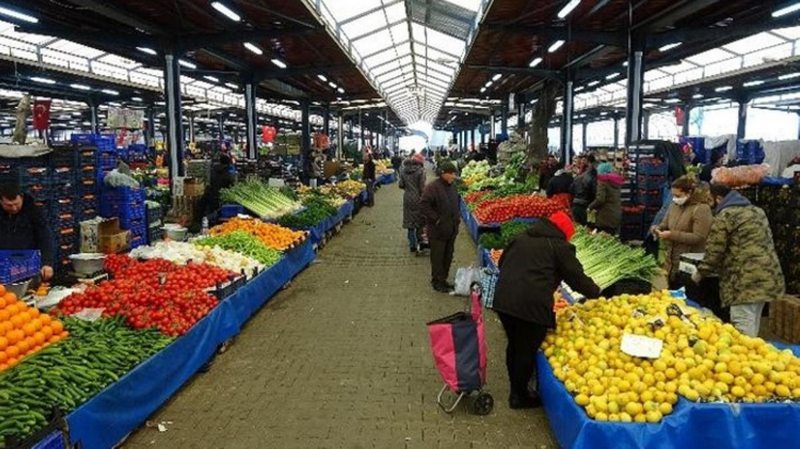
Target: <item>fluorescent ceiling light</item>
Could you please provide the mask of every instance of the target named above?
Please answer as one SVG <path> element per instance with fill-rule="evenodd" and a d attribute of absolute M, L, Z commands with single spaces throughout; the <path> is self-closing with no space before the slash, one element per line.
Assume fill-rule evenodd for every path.
<path fill-rule="evenodd" d="M 287 67 L 286 63 L 279 59 L 275 58 L 271 59 L 271 61 L 274 65 L 282 69 L 284 69 Z"/>
<path fill-rule="evenodd" d="M 682 101 L 679 99 L 675 98 L 672 98 L 664 100 L 665 103 L 672 104 L 680 103 Z"/>
<path fill-rule="evenodd" d="M 765 83 L 765 81 L 761 80 L 754 80 L 756 81 L 751 81 L 743 83 L 743 86 L 746 87 L 752 87 L 761 85 Z"/>
<path fill-rule="evenodd" d="M 338 87 L 337 90 L 340 94 L 344 94 L 345 92 L 345 91 L 342 87 Z"/>
<path fill-rule="evenodd" d="M 216 10 L 227 17 L 233 21 L 237 22 L 241 21 L 241 17 L 227 6 L 219 1 L 211 1 L 211 6 Z"/>
<path fill-rule="evenodd" d="M 565 43 L 565 41 L 563 40 L 556 40 L 548 49 L 548 53 L 552 53 L 556 51 L 562 47 Z"/>
<path fill-rule="evenodd" d="M 115 90 L 107 89 L 102 89 L 101 92 L 102 92 L 109 95 L 118 96 L 119 94 L 119 92 Z"/>
<path fill-rule="evenodd" d="M 197 67 L 195 64 L 185 60 L 181 59 L 179 59 L 178 62 L 180 65 L 190 69 L 196 69 Z"/>
<path fill-rule="evenodd" d="M 795 78 L 800 77 L 800 73 L 791 73 L 793 74 L 788 74 L 779 76 L 778 79 L 781 80 L 786 80 Z"/>
<path fill-rule="evenodd" d="M 217 83 L 219 82 L 219 79 L 213 76 L 208 75 L 204 75 L 206 76 L 202 77 L 209 81 L 211 81 Z"/>
<path fill-rule="evenodd" d="M 239 86 L 233 83 L 225 83 L 225 87 L 226 86 L 230 88 L 235 90 L 239 88 Z"/>
<path fill-rule="evenodd" d="M 695 94 L 691 97 L 694 99 L 701 99 L 705 97 L 701 94 Z"/>
<path fill-rule="evenodd" d="M 488 88 L 489 87 L 494 83 L 490 80 L 486 82 L 484 87 Z"/>
<path fill-rule="evenodd" d="M 794 4 L 786 6 L 777 10 L 772 13 L 772 18 L 776 18 L 793 13 L 800 10 L 800 2 Z"/>
<path fill-rule="evenodd" d="M 502 76 L 502 75 L 498 73 L 498 74 L 493 75 L 492 80 L 492 81 L 496 81 L 500 79 Z"/>
<path fill-rule="evenodd" d="M 323 75 L 322 74 L 318 74 L 317 76 L 321 81 L 326 82 L 327 82 L 327 78 Z"/>
<path fill-rule="evenodd" d="M 481 93 L 484 93 L 486 91 L 486 87 L 482 87 L 480 90 Z"/>
<path fill-rule="evenodd" d="M 617 72 L 615 73 L 610 74 L 605 77 L 606 80 L 611 80 L 616 78 L 620 76 L 620 73 Z"/>
<path fill-rule="evenodd" d="M 253 53 L 257 55 L 261 55 L 263 54 L 263 50 L 254 44 L 249 42 L 244 42 L 243 45 L 244 47 Z"/>
<path fill-rule="evenodd" d="M 137 49 L 138 50 L 144 53 L 152 55 L 157 55 L 157 52 L 153 49 L 145 47 L 136 47 Z"/>
<path fill-rule="evenodd" d="M 593 87 L 601 83 L 600 82 L 599 80 L 595 80 L 590 82 L 586 85 L 589 87 Z"/>
<path fill-rule="evenodd" d="M 585 86 L 580 86 L 576 88 L 575 87 L 575 92 L 579 92 L 584 90 L 585 88 Z"/>
<path fill-rule="evenodd" d="M 134 101 L 138 102 L 142 102 L 144 100 L 140 97 L 132 97 L 131 100 Z"/>
<path fill-rule="evenodd" d="M 623 67 L 628 67 L 629 63 L 628 65 L 628 61 L 624 61 L 622 64 Z"/>
<path fill-rule="evenodd" d="M 87 91 L 92 89 L 89 87 L 91 86 L 80 84 L 70 84 L 70 87 L 74 89 Z"/>
<path fill-rule="evenodd" d="M 682 42 L 676 42 L 674 43 L 668 44 L 661 47 L 659 49 L 660 52 L 665 52 L 678 47 L 682 45 Z"/>
<path fill-rule="evenodd" d="M 38 77 L 31 77 L 30 79 L 33 81 L 45 84 L 49 84 L 51 85 L 56 84 L 56 81 L 48 78 Z"/>
<path fill-rule="evenodd" d="M 329 82 L 328 84 L 331 88 L 336 89 L 339 87 L 333 82 Z"/>
<path fill-rule="evenodd" d="M 581 0 L 570 0 L 557 14 L 558 18 L 563 19 L 567 17 L 580 3 Z"/>
<path fill-rule="evenodd" d="M 534 58 L 529 64 L 529 67 L 535 67 L 539 65 L 542 61 L 542 58 L 540 57 L 536 57 L 538 58 Z"/>
<path fill-rule="evenodd" d="M 720 86 L 722 87 L 718 87 L 714 90 L 717 92 L 723 92 L 728 91 L 733 89 L 733 87 L 731 86 Z"/>
<path fill-rule="evenodd" d="M 38 18 L 32 16 L 15 10 L 0 6 L 0 15 L 2 15 L 18 19 L 26 22 L 33 23 L 37 23 L 39 22 Z"/>

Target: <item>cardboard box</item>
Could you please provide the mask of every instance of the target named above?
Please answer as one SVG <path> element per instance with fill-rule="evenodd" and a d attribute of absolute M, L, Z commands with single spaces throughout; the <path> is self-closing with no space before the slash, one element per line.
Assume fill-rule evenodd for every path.
<path fill-rule="evenodd" d="M 99 248 L 100 252 L 106 254 L 114 254 L 126 251 L 130 248 L 131 238 L 131 231 L 124 230 L 117 233 L 108 235 L 103 235 L 100 237 Z"/>
<path fill-rule="evenodd" d="M 111 218 L 103 221 L 91 220 L 81 222 L 81 232 L 80 237 L 81 241 L 80 250 L 85 253 L 105 253 L 107 254 L 116 253 L 129 249 L 131 237 L 129 231 L 124 231 L 120 227 L 118 218 Z"/>

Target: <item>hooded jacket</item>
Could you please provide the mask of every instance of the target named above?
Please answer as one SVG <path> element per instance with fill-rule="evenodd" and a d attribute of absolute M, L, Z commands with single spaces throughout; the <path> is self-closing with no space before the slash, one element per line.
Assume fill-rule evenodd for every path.
<path fill-rule="evenodd" d="M 420 201 L 421 211 L 424 218 L 429 239 L 432 240 L 449 240 L 455 238 L 457 234 L 460 221 L 459 196 L 454 185 L 448 184 L 440 178 L 428 184 L 425 187 Z"/>
<path fill-rule="evenodd" d="M 0 249 L 7 250 L 40 250 L 42 265 L 54 267 L 55 259 L 54 255 L 55 245 L 49 228 L 42 210 L 36 206 L 33 198 L 26 194 L 23 198 L 23 204 L 21 210 L 13 215 L 0 208 Z"/>
<path fill-rule="evenodd" d="M 563 280 L 572 288 L 588 298 L 597 298 L 601 292 L 600 288 L 584 273 L 583 268 L 576 256 L 575 247 L 568 242 L 564 233 L 560 230 L 549 219 L 542 219 L 512 240 L 504 252 L 499 263 L 500 272 L 495 291 L 493 307 L 496 311 L 530 322 L 551 328 L 555 328 L 555 318 L 553 310 L 554 301 L 553 294 Z"/>
<path fill-rule="evenodd" d="M 715 273 L 719 275 L 722 305 L 727 306 L 772 301 L 783 296 L 785 289 L 783 273 L 776 253 L 768 220 L 763 210 L 753 205 L 738 192 L 732 191 L 716 207 L 715 214 L 705 248 L 705 257 L 698 267 L 699 273 L 705 277 Z"/>
<path fill-rule="evenodd" d="M 573 195 L 573 204 L 586 207 L 592 202 L 594 201 L 597 187 L 597 173 L 595 168 L 591 167 L 584 172 L 576 177 L 572 183 L 571 192 Z"/>
<path fill-rule="evenodd" d="M 658 226 L 660 230 L 669 230 L 672 238 L 665 240 L 666 246 L 666 255 L 665 268 L 670 279 L 675 280 L 679 272 L 680 255 L 688 253 L 702 253 L 705 248 L 705 243 L 710 231 L 713 218 L 710 206 L 704 202 L 703 191 L 696 189 L 682 207 L 671 202 L 665 216 Z"/>
<path fill-rule="evenodd" d="M 425 186 L 425 171 L 422 163 L 412 159 L 404 160 L 400 173 L 399 182 L 399 187 L 404 191 L 403 198 L 403 227 L 407 229 L 417 229 L 424 227 L 424 219 L 422 215 L 420 203 L 421 196 Z"/>
<path fill-rule="evenodd" d="M 598 227 L 612 229 L 620 229 L 622 212 L 620 187 L 624 184 L 624 177 L 617 173 L 609 173 L 597 175 L 597 188 L 595 198 L 589 205 L 588 208 L 596 211 L 596 216 L 595 225 Z"/>

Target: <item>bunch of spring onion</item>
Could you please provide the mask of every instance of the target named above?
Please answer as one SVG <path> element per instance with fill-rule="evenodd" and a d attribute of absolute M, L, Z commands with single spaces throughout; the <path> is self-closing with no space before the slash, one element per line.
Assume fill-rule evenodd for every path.
<path fill-rule="evenodd" d="M 659 269 L 655 259 L 639 248 L 634 248 L 623 243 L 613 236 L 601 233 L 592 236 L 584 227 L 578 227 L 576 233 L 571 242 L 576 248 L 577 256 L 583 267 L 585 272 L 600 288 L 605 289 L 624 279 L 638 279 L 649 282 Z"/>
<path fill-rule="evenodd" d="M 248 181 L 239 183 L 227 189 L 221 190 L 221 198 L 224 202 L 235 203 L 239 204 L 266 219 L 275 219 L 285 215 L 294 213 L 303 208 L 302 205 L 298 202 L 291 199 L 277 189 L 272 188 L 261 182 L 257 181 Z"/>

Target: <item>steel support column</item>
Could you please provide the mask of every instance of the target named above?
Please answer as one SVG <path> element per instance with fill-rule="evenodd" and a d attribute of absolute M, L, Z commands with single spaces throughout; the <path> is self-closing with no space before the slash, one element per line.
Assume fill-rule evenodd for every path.
<path fill-rule="evenodd" d="M 148 105 L 146 108 L 145 113 L 147 120 L 147 127 L 145 131 L 145 142 L 148 148 L 155 146 L 155 111 L 153 105 Z"/>
<path fill-rule="evenodd" d="M 257 84 L 252 82 L 245 83 L 245 92 L 246 124 L 246 133 L 247 155 L 249 159 L 257 159 L 258 150 L 256 100 L 257 96 Z"/>
<path fill-rule="evenodd" d="M 470 131 L 470 148 L 466 149 L 468 150 L 475 147 L 475 130 L 473 127 Z"/>
<path fill-rule="evenodd" d="M 563 107 L 561 133 L 561 160 L 567 165 L 571 163 L 572 153 L 573 121 L 574 97 L 574 72 L 568 71 L 564 84 Z"/>
<path fill-rule="evenodd" d="M 517 132 L 524 136 L 525 128 L 525 108 L 524 97 L 521 95 L 517 95 L 518 100 L 517 111 L 518 115 L 517 116 Z"/>
<path fill-rule="evenodd" d="M 646 111 L 643 111 L 642 116 L 643 123 L 642 126 L 642 135 L 644 140 L 648 140 L 649 138 L 649 129 L 650 113 Z"/>
<path fill-rule="evenodd" d="M 613 117 L 614 125 L 614 137 L 613 135 L 614 148 L 615 150 L 619 148 L 619 119 L 618 115 Z"/>
<path fill-rule="evenodd" d="M 681 136 L 687 136 L 691 133 L 689 131 L 690 121 L 690 116 L 692 108 L 692 105 L 687 103 L 683 107 L 683 117 L 681 123 Z"/>
<path fill-rule="evenodd" d="M 583 121 L 582 126 L 582 144 L 583 152 L 587 152 L 588 150 L 588 146 L 587 133 L 588 123 Z"/>
<path fill-rule="evenodd" d="M 496 137 L 496 126 L 495 119 L 496 121 L 495 111 L 491 109 L 490 114 L 490 121 L 489 126 L 490 124 L 489 135 L 489 140 L 497 138 Z"/>
<path fill-rule="evenodd" d="M 741 100 L 738 102 L 737 131 L 737 140 L 745 139 L 748 107 L 748 100 Z"/>
<path fill-rule="evenodd" d="M 636 37 L 631 37 L 628 58 L 628 73 L 626 115 L 626 137 L 625 142 L 627 146 L 632 142 L 641 140 L 642 134 L 642 115 L 644 68 L 643 47 L 643 39 Z"/>
<path fill-rule="evenodd" d="M 508 105 L 504 100 L 504 102 L 501 108 L 501 132 L 504 136 L 508 134 Z"/>
<path fill-rule="evenodd" d="M 329 136 L 330 136 L 330 108 L 328 104 L 326 104 L 323 109 L 323 133 Z"/>
<path fill-rule="evenodd" d="M 218 129 L 219 139 L 221 142 L 225 140 L 224 119 L 224 118 L 223 114 L 218 114 L 217 117 L 217 125 Z"/>
<path fill-rule="evenodd" d="M 189 142 L 193 142 L 197 139 L 195 139 L 196 135 L 195 122 L 195 114 L 192 110 L 188 115 L 187 120 L 188 118 L 188 132 L 189 136 L 188 140 Z"/>
<path fill-rule="evenodd" d="M 91 98 L 88 102 L 90 109 L 90 124 L 91 128 L 90 132 L 93 134 L 99 134 L 98 106 Z"/>
<path fill-rule="evenodd" d="M 301 168 L 302 169 L 301 178 L 304 182 L 307 182 L 311 174 L 311 166 L 312 162 L 311 157 L 311 140 L 310 117 L 310 106 L 308 100 L 301 100 L 301 159 L 302 163 Z"/>
<path fill-rule="evenodd" d="M 337 138 L 336 143 L 337 147 L 335 155 L 336 159 L 341 159 L 343 154 L 344 148 L 344 120 L 342 111 L 340 110 L 337 115 Z"/>
<path fill-rule="evenodd" d="M 363 127 L 362 116 L 362 112 L 360 108 L 358 111 L 358 124 L 359 128 L 360 140 L 359 150 L 362 150 L 365 145 L 365 133 Z"/>
<path fill-rule="evenodd" d="M 181 96 L 179 56 L 170 53 L 165 54 L 165 66 L 164 70 L 166 106 L 167 134 L 166 142 L 170 157 L 169 162 L 171 178 L 173 181 L 176 176 L 184 176 L 183 157 L 183 132 Z"/>

